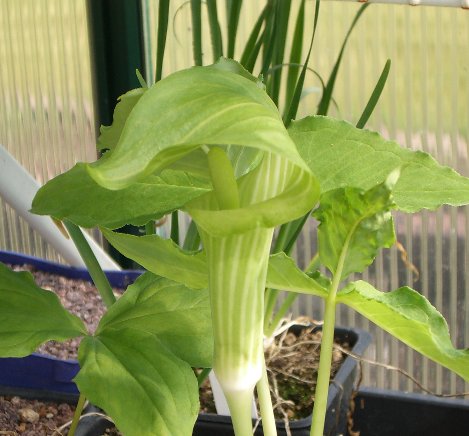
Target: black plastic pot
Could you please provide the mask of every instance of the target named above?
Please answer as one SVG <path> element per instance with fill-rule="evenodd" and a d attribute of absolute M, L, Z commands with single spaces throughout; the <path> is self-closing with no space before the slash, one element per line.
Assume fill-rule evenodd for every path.
<path fill-rule="evenodd" d="M 353 430 L 360 431 L 360 436 L 446 436 L 469 435 L 469 400 L 444 398 L 428 395 L 370 388 L 361 388 L 355 399 L 355 410 L 353 416 L 354 425 Z"/>
<path fill-rule="evenodd" d="M 327 413 L 324 434 L 330 436 L 345 435 L 347 426 L 347 413 L 349 409 L 352 393 L 358 370 L 358 363 L 354 358 L 347 357 L 330 385 L 329 389 Z M 230 417 L 211 414 L 199 414 L 193 433 L 194 436 L 230 436 L 234 435 Z M 352 352 L 357 355 L 362 355 L 371 341 L 371 335 L 367 332 L 355 329 L 336 328 L 335 337 L 340 342 L 349 343 L 352 347 Z M 293 436 L 310 436 L 311 416 L 304 419 L 290 422 L 290 431 Z M 287 435 L 283 421 L 277 421 L 276 425 L 279 436 Z M 262 435 L 262 425 L 260 424 L 254 435 Z"/>

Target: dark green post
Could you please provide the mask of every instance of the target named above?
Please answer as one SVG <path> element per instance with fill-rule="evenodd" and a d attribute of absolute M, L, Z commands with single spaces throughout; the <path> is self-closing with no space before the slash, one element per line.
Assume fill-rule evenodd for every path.
<path fill-rule="evenodd" d="M 143 29 L 143 20 L 140 0 L 88 0 L 87 5 L 94 82 L 95 108 L 97 133 L 100 125 L 110 125 L 112 121 L 113 110 L 117 102 L 117 98 L 129 90 L 140 86 L 135 72 L 137 68 L 145 78 L 145 67 Z M 132 268 L 136 265 L 110 247 L 110 254 L 125 268 Z M 119 231 L 135 234 L 139 232 L 138 228 L 131 226 L 126 226 Z"/>

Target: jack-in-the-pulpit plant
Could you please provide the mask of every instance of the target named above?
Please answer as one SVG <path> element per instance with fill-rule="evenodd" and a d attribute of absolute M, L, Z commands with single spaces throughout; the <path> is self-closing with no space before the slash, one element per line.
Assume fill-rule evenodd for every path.
<path fill-rule="evenodd" d="M 112 305 L 94 333 L 88 333 L 80 320 L 66 312 L 51 293 L 37 289 L 29 275 L 0 269 L 0 356 L 23 356 L 45 340 L 84 336 L 79 351 L 80 372 L 75 380 L 83 396 L 104 409 L 126 436 L 190 435 L 198 412 L 198 387 L 193 368 L 213 368 L 228 400 L 237 436 L 252 435 L 251 404 L 255 385 L 259 399 L 264 435 L 276 434 L 263 357 L 265 289 L 311 294 L 326 301 L 318 385 L 315 394 L 312 435 L 322 435 L 326 408 L 336 304 L 347 304 L 411 347 L 469 380 L 469 351 L 453 347 L 445 320 L 423 296 L 407 287 L 383 293 L 364 281 L 346 281 L 351 273 L 364 271 L 381 248 L 390 247 L 395 241 L 392 210 L 408 212 L 450 204 L 456 206 L 469 203 L 469 180 L 442 166 L 425 153 L 409 151 L 373 133 L 325 116 L 308 117 L 292 123 L 287 129 L 260 81 L 235 62 L 224 59 L 214 65 L 179 71 L 154 85 L 125 94 L 117 105 L 113 125 L 103 132 L 100 143 L 107 151 L 96 163 L 80 164 L 46 184 L 35 198 L 32 211 L 64 221 L 74 240 L 81 244 L 76 225 L 88 227 L 100 226 L 107 241 L 148 270 Z M 318 260 L 330 273 L 323 277 L 317 268 L 305 273 L 284 253 L 270 254 L 274 227 L 309 214 L 318 221 Z M 201 238 L 200 250 L 188 251 L 156 235 L 136 237 L 111 231 L 125 224 L 143 225 L 177 209 L 192 216 Z"/>

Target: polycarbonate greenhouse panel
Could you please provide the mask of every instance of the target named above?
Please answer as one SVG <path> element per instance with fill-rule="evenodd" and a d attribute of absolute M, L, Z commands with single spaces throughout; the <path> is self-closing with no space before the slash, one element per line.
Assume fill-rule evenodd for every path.
<path fill-rule="evenodd" d="M 1 0 L 0 5 L 0 102 L 0 142 L 38 181 L 42 183 L 69 168 L 78 160 L 90 160 L 95 158 L 95 129 L 89 43 L 85 0 Z M 0 200 L 0 248 L 22 252 L 52 259 L 59 258 L 47 245 L 13 210 Z"/>

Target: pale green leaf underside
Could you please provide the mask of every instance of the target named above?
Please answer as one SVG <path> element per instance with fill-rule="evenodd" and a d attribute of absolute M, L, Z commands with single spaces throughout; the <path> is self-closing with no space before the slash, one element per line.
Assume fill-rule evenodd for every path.
<path fill-rule="evenodd" d="M 139 330 L 123 330 L 107 329 L 95 337 L 87 337 L 82 341 L 79 351 L 79 361 L 81 369 L 75 379 L 81 393 L 94 404 L 104 409 L 114 421 L 119 430 L 127 436 L 184 436 L 191 434 L 199 409 L 197 382 L 192 368 L 169 351 L 157 337 Z"/>
<path fill-rule="evenodd" d="M 62 341 L 86 334 L 86 328 L 81 320 L 64 309 L 56 295 L 52 292 L 41 289 L 35 284 L 31 274 L 27 272 L 13 272 L 0 262 L 0 357 L 21 357 L 31 354 L 41 344 L 49 340 Z"/>
<path fill-rule="evenodd" d="M 270 256 L 267 277 L 267 287 L 280 290 L 295 292 L 300 292 L 306 290 L 309 294 L 318 296 L 326 299 L 329 292 L 316 281 L 307 275 L 297 267 L 293 259 L 288 256 L 284 253 L 279 253 L 274 255 Z"/>
<path fill-rule="evenodd" d="M 321 261 L 334 275 L 340 262 L 342 279 L 354 272 L 361 272 L 372 263 L 380 248 L 392 246 L 395 240 L 393 222 L 390 209 L 394 207 L 391 197 L 391 188 L 386 182 L 365 191 L 355 188 L 343 188 L 329 191 L 322 195 L 320 207 L 312 214 L 321 222 L 318 229 L 318 242 Z M 394 185 L 396 177 L 394 175 L 389 184 Z"/>
<path fill-rule="evenodd" d="M 407 287 L 400 288 L 394 291 L 386 293 L 380 292 L 364 281 L 358 281 L 350 284 L 337 295 L 337 302 L 343 303 L 351 307 L 388 332 L 425 356 L 457 373 L 467 381 L 469 381 L 469 349 L 456 349 L 452 344 L 446 322 L 442 316 L 421 294 Z"/>
<path fill-rule="evenodd" d="M 210 367 L 212 358 L 212 339 L 210 308 L 207 290 L 198 290 L 190 289 L 181 284 L 162 277 L 158 277 L 150 273 L 146 273 L 137 280 L 133 285 L 129 286 L 123 295 L 108 311 L 101 320 L 97 332 L 98 336 L 109 329 L 116 330 L 124 330 L 129 329 L 142 331 L 156 336 L 161 343 L 176 356 L 187 362 L 194 367 Z"/>
<path fill-rule="evenodd" d="M 144 181 L 132 184 L 127 188 L 120 190 L 108 190 L 99 185 L 89 176 L 84 164 L 77 164 L 75 167 L 51 180 L 39 190 L 33 201 L 31 212 L 41 215 L 49 215 L 62 220 L 67 219 L 83 227 L 90 227 L 101 226 L 114 229 L 121 227 L 126 224 L 143 225 L 149 221 L 179 208 L 189 201 L 211 190 L 211 186 L 206 181 L 179 171 L 167 170 L 158 176 L 148 176 Z"/>
<path fill-rule="evenodd" d="M 206 288 L 208 284 L 208 274 L 205 253 L 191 254 L 183 251 L 171 241 L 161 239 L 157 235 L 141 237 L 112 232 L 103 230 L 105 237 L 115 248 L 127 257 L 141 264 L 145 262 L 145 268 L 155 274 L 165 277 L 194 289 Z M 327 296 L 326 290 L 297 267 L 292 259 L 283 253 L 279 253 L 270 257 L 266 284 L 269 288 L 298 292 L 305 291 L 309 293 L 323 297 Z"/>
<path fill-rule="evenodd" d="M 348 186 L 361 188 L 366 190 L 384 181 L 389 173 L 397 167 L 401 167 L 401 176 L 393 191 L 394 200 L 400 210 L 413 213 L 423 208 L 434 209 L 443 204 L 457 206 L 469 203 L 469 179 L 461 176 L 451 169 L 440 165 L 429 155 L 420 151 L 415 152 L 400 146 L 394 142 L 385 140 L 376 133 L 356 128 L 347 122 L 316 116 L 293 122 L 289 128 L 289 133 L 301 155 L 320 182 L 322 193 L 338 188 Z"/>
<path fill-rule="evenodd" d="M 185 252 L 171 240 L 167 239 L 163 239 L 156 235 L 138 237 L 102 229 L 103 234 L 110 244 L 125 256 L 133 260 L 154 274 L 169 278 L 180 283 L 182 283 L 191 288 L 198 289 L 207 288 L 208 284 L 207 279 L 207 267 L 205 253 L 189 253 Z"/>
<path fill-rule="evenodd" d="M 282 155 L 300 167 L 306 167 L 286 131 L 276 108 L 265 92 L 250 80 L 239 75 L 209 67 L 194 67 L 171 75 L 157 83 L 144 94 L 129 115 L 118 144 L 112 153 L 108 153 L 96 163 L 88 167 L 91 175 L 98 183 L 110 189 L 119 189 L 137 181 L 143 177 L 167 166 L 203 144 L 248 146 Z"/>
<path fill-rule="evenodd" d="M 138 88 L 129 91 L 123 95 L 119 97 L 118 102 L 115 108 L 113 116 L 113 121 L 111 126 L 100 126 L 100 134 L 97 146 L 98 150 L 105 150 L 103 149 L 113 150 L 118 142 L 126 121 L 130 113 L 143 94 L 147 91 L 147 88 Z"/>

